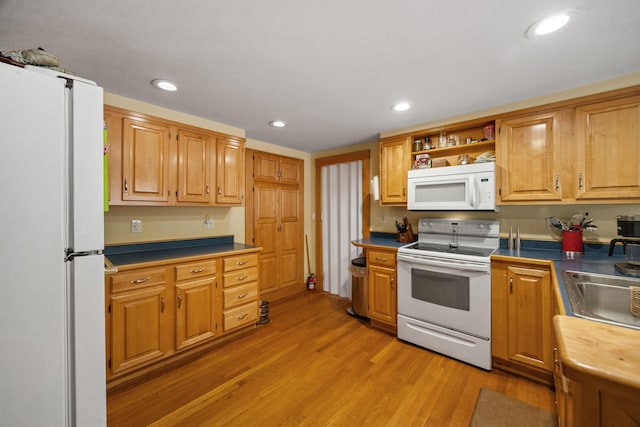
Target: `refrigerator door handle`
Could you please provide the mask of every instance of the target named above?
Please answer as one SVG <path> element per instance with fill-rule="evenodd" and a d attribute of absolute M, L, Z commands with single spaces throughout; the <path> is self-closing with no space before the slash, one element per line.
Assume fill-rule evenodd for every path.
<path fill-rule="evenodd" d="M 103 253 L 100 251 L 87 251 L 75 252 L 71 249 L 67 249 L 66 251 L 66 255 L 64 259 L 65 262 L 70 261 L 77 257 L 91 256 L 96 255 L 100 255 Z"/>

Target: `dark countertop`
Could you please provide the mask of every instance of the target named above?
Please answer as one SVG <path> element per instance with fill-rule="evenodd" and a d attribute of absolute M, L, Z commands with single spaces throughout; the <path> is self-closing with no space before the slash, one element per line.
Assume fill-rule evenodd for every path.
<path fill-rule="evenodd" d="M 626 277 L 617 272 L 614 266 L 615 262 L 626 262 L 620 245 L 616 247 L 612 256 L 608 256 L 609 245 L 603 244 L 594 244 L 584 243 L 584 253 L 564 253 L 561 249 L 561 242 L 524 240 L 523 239 L 520 250 L 508 249 L 506 239 L 501 239 L 500 248 L 492 255 L 492 259 L 507 258 L 516 262 L 519 258 L 523 261 L 534 260 L 553 262 L 555 277 L 564 305 L 564 310 L 567 315 L 574 316 L 566 292 L 562 275 L 563 270 L 569 270 Z M 377 246 L 396 250 L 405 244 L 396 241 L 394 233 L 372 233 L 371 238 L 355 240 L 351 243 L 358 246 Z"/>
<path fill-rule="evenodd" d="M 213 255 L 228 252 L 252 250 L 261 249 L 254 246 L 233 242 L 233 236 L 222 236 L 220 237 L 169 241 L 118 245 L 108 245 L 103 251 L 106 258 L 116 267 L 121 267 L 167 260 L 202 256 Z"/>

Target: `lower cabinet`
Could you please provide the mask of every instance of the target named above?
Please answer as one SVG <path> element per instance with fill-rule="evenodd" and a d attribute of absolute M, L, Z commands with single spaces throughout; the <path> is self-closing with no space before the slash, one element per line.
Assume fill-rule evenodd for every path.
<path fill-rule="evenodd" d="M 153 362 L 166 356 L 172 352 L 173 348 L 172 338 L 171 311 L 165 268 L 154 268 L 152 269 L 142 269 L 117 275 L 111 278 L 111 296 L 107 316 L 111 318 L 110 327 L 111 332 L 110 349 L 111 354 L 107 356 L 110 374 L 117 374 L 135 367 Z"/>
<path fill-rule="evenodd" d="M 373 326 L 377 326 L 391 332 L 396 333 L 397 325 L 397 285 L 396 252 L 379 250 L 371 250 L 367 250 L 368 292 L 369 297 L 368 316 L 371 320 Z"/>
<path fill-rule="evenodd" d="M 107 276 L 105 280 L 106 322 L 107 380 L 131 374 L 135 371 L 212 341 L 220 336 L 254 326 L 258 318 L 258 278 L 257 251 L 237 255 L 206 258 L 177 264 L 171 263 L 153 267 L 132 269 Z"/>
<path fill-rule="evenodd" d="M 224 310 L 223 315 L 223 331 L 227 332 L 256 322 L 258 317 L 258 258 L 257 254 L 246 254 L 238 256 L 224 257 L 223 262 L 224 275 L 223 282 L 223 306 Z"/>
<path fill-rule="evenodd" d="M 176 279 L 175 292 L 175 309 L 176 317 L 175 321 L 176 329 L 175 334 L 176 350 L 187 348 L 208 340 L 214 337 L 217 333 L 216 317 L 217 313 L 217 295 L 216 291 L 217 283 L 216 275 L 217 267 L 217 260 L 208 260 L 198 263 L 192 263 L 175 266 Z"/>
<path fill-rule="evenodd" d="M 553 367 L 552 286 L 550 266 L 542 264 L 515 263 L 502 261 L 492 261 L 492 347 L 493 365 L 537 380 L 549 384 L 553 382 L 552 373 Z"/>

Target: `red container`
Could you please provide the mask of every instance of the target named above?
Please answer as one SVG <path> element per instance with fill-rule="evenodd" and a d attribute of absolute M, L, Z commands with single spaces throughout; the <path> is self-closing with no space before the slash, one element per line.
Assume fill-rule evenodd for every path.
<path fill-rule="evenodd" d="M 578 229 L 574 230 L 566 230 L 562 231 L 562 252 L 584 253 L 584 249 L 582 237 L 582 230 Z"/>

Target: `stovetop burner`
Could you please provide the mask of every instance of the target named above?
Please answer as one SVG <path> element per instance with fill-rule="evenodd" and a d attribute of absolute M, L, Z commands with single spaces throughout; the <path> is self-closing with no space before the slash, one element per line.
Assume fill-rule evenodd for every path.
<path fill-rule="evenodd" d="M 619 263 L 615 263 L 614 267 L 616 271 L 627 276 L 636 277 L 640 277 L 640 265 L 628 263 L 621 262 Z"/>
<path fill-rule="evenodd" d="M 447 244 L 439 244 L 423 242 L 417 242 L 413 244 L 405 246 L 405 249 L 426 251 L 443 253 L 484 257 L 490 256 L 495 250 L 487 248 L 465 247 L 451 247 Z"/>

